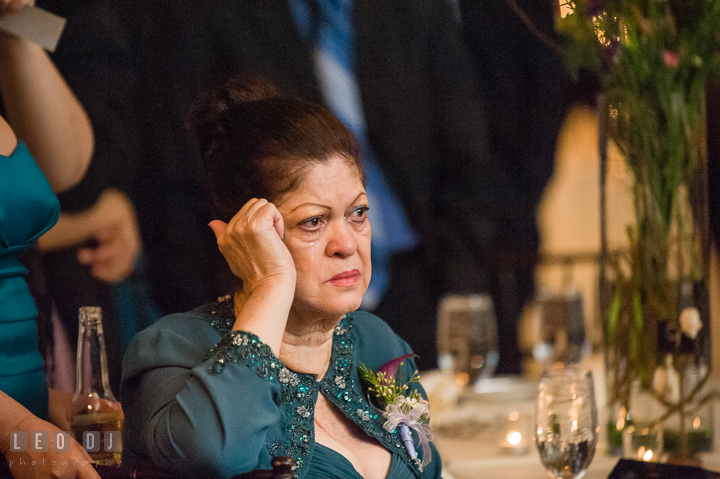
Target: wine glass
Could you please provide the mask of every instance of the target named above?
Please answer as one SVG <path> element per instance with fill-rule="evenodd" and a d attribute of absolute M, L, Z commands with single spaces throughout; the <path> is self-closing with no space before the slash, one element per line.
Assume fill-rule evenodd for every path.
<path fill-rule="evenodd" d="M 443 298 L 438 306 L 438 363 L 441 370 L 454 373 L 459 381 L 464 384 L 474 385 L 479 379 L 492 377 L 499 359 L 497 325 L 492 298 L 485 294 L 475 294 L 471 295 L 450 295 Z"/>
<path fill-rule="evenodd" d="M 575 363 L 580 361 L 585 344 L 585 321 L 582 295 L 578 290 L 573 288 L 561 293 L 552 293 L 545 291 L 538 295 L 537 302 L 540 308 L 540 326 L 539 337 L 540 343 L 536 344 L 533 352 L 535 359 L 541 363 L 550 364 L 559 361 L 566 363 Z"/>
<path fill-rule="evenodd" d="M 592 374 L 578 365 L 569 365 L 550 369 L 544 372 L 539 382 L 536 415 L 535 439 L 542 463 L 552 478 L 559 479 L 582 478 L 594 455 L 599 431 L 597 415 L 597 411 Z"/>

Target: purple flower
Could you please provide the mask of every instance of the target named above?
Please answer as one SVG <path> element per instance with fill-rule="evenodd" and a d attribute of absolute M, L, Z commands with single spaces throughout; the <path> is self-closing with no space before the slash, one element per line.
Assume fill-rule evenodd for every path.
<path fill-rule="evenodd" d="M 384 385 L 391 385 L 395 380 L 395 376 L 400 365 L 403 361 L 409 357 L 414 356 L 413 354 L 406 354 L 390 361 L 381 367 L 378 371 L 378 373 L 385 373 L 384 381 Z"/>

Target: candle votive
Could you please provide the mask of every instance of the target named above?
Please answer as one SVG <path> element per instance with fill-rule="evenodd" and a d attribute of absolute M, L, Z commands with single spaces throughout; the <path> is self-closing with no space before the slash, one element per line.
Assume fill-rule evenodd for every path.
<path fill-rule="evenodd" d="M 518 455 L 526 454 L 529 450 L 529 440 L 530 436 L 527 425 L 527 421 L 517 410 L 513 410 L 508 415 L 505 428 L 503 430 L 503 436 L 501 440 L 501 452 L 505 454 Z"/>

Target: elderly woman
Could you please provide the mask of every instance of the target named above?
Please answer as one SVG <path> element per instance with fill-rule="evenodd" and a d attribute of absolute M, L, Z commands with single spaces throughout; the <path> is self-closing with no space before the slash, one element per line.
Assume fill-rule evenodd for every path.
<path fill-rule="evenodd" d="M 233 81 L 198 98 L 189 121 L 200 146 L 210 199 L 218 219 L 209 223 L 231 270 L 240 281 L 234 293 L 190 312 L 167 316 L 134 338 L 123 364 L 122 400 L 126 413 L 123 462 L 149 462 L 183 475 L 226 477 L 255 469 L 269 469 L 272 456 L 292 456 L 298 478 L 439 478 L 441 462 L 432 444 L 424 454 L 420 437 L 413 431 L 418 458 L 412 458 L 413 448 L 403 446 L 398 429 L 382 428 L 386 420 L 357 373 L 360 363 L 374 372 L 393 359 L 410 353 L 409 348 L 379 317 L 356 311 L 371 278 L 369 206 L 355 138 L 329 111 L 317 105 L 277 97 L 271 87 L 259 81 Z M 398 373 L 397 383 L 408 383 L 416 367 L 410 358 Z M 414 390 L 424 395 L 420 386 L 413 382 L 407 394 Z"/>

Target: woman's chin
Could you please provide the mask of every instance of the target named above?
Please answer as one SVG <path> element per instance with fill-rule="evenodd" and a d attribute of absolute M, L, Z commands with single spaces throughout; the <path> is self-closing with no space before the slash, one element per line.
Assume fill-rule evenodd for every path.
<path fill-rule="evenodd" d="M 339 295 L 334 295 L 322 304 L 319 306 L 328 314 L 341 316 L 347 313 L 355 311 L 360 308 L 362 301 L 362 295 L 358 294 L 350 294 L 346 293 Z"/>

